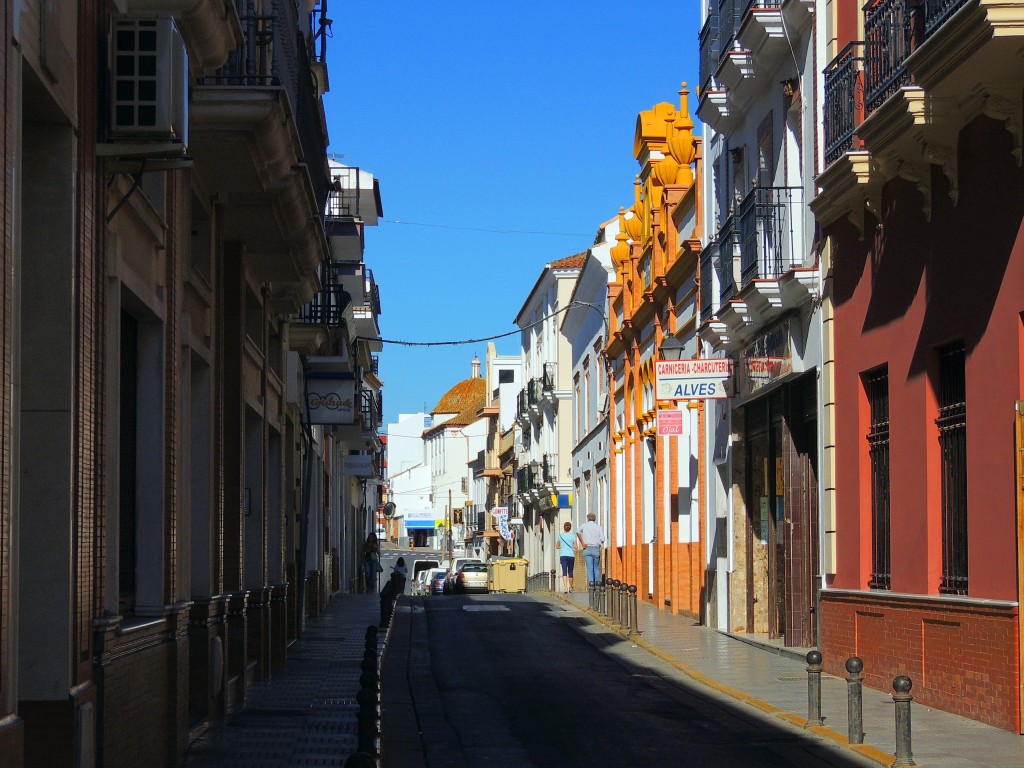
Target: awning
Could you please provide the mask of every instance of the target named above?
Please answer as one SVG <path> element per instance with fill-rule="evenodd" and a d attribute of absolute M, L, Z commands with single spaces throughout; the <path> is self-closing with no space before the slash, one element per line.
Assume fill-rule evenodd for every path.
<path fill-rule="evenodd" d="M 421 520 L 417 519 L 418 520 L 407 520 L 404 527 L 408 530 L 433 530 L 435 527 L 435 521 L 431 519 L 425 519 Z"/>

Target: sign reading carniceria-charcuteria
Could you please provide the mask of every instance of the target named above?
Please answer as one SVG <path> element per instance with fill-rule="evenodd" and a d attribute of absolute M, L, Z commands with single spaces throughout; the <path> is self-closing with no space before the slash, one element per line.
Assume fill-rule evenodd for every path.
<path fill-rule="evenodd" d="M 730 396 L 730 385 L 733 375 L 733 367 L 732 358 L 699 358 L 674 361 L 657 361 L 655 373 L 656 379 L 656 396 L 658 400 L 679 400 L 724 399 Z"/>

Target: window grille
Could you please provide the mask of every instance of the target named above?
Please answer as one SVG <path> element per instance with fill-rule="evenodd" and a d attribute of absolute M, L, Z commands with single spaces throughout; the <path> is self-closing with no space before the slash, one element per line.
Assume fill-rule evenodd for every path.
<path fill-rule="evenodd" d="M 869 450 L 871 477 L 872 551 L 872 570 L 868 586 L 873 589 L 890 590 L 891 557 L 890 532 L 890 471 L 889 390 L 887 367 L 868 374 L 865 378 L 865 387 L 870 409 L 870 421 L 867 439 Z"/>
<path fill-rule="evenodd" d="M 967 514 L 965 348 L 961 341 L 939 348 L 939 413 L 936 423 L 938 427 L 941 458 L 942 544 L 942 575 L 939 593 L 967 595 L 968 591 L 968 539 Z"/>

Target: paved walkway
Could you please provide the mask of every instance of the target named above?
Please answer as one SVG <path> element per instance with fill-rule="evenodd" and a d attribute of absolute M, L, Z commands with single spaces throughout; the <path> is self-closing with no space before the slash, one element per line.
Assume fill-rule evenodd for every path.
<path fill-rule="evenodd" d="M 789 722 L 803 726 L 808 714 L 807 672 L 804 651 L 789 652 L 695 625 L 692 619 L 663 611 L 646 602 L 638 605 L 640 635 L 632 638 L 638 644 L 702 683 Z M 937 768 L 1024 767 L 1024 737 L 951 714 L 913 703 L 911 707 L 913 761 L 918 765 Z M 813 730 L 888 767 L 895 759 L 895 708 L 889 692 L 862 688 L 864 745 L 848 744 L 848 707 L 846 679 L 822 674 L 821 712 L 826 724 Z M 555 596 L 587 611 L 588 595 L 584 592 Z M 608 619 L 591 612 L 600 621 Z"/>
<path fill-rule="evenodd" d="M 348 757 L 356 751 L 359 680 L 364 653 L 367 627 L 380 622 L 379 600 L 377 594 L 347 594 L 334 597 L 320 616 L 308 620 L 303 638 L 291 646 L 284 670 L 271 680 L 254 684 L 250 690 L 245 709 L 203 735 L 192 744 L 182 764 L 183 768 L 304 768 L 344 765 Z M 382 630 L 378 635 L 378 652 L 387 638 Z"/>
<path fill-rule="evenodd" d="M 377 595 L 339 595 L 332 600 L 322 615 L 308 621 L 304 638 L 292 646 L 285 670 L 272 680 L 254 685 L 245 710 L 196 740 L 185 757 L 184 768 L 306 768 L 310 766 L 342 766 L 356 748 L 357 698 L 367 626 L 380 620 Z M 640 636 L 633 636 L 634 642 L 701 683 L 800 727 L 808 717 L 806 663 L 800 656 L 772 651 L 695 624 L 690 620 L 641 603 L 639 610 Z M 970 766 L 1024 766 L 1024 737 L 913 703 L 912 708 L 913 760 L 919 765 L 940 768 L 966 768 Z M 822 675 L 822 711 L 826 724 L 815 731 L 888 767 L 895 758 L 895 709 L 888 692 L 863 688 L 864 745 L 847 745 L 847 687 L 845 679 Z M 608 620 L 587 610 L 587 593 L 563 594 L 539 593 L 532 596 L 590 614 L 597 622 Z M 381 653 L 389 640 L 382 630 L 377 639 Z"/>

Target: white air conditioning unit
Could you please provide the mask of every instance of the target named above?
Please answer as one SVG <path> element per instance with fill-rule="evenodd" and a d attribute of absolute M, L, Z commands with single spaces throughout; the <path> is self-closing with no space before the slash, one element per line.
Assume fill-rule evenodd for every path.
<path fill-rule="evenodd" d="M 187 145 L 187 56 L 182 38 L 172 18 L 167 16 L 131 16 L 118 16 L 114 21 L 110 73 L 110 122 L 111 138 L 116 140 L 147 141 Z"/>

